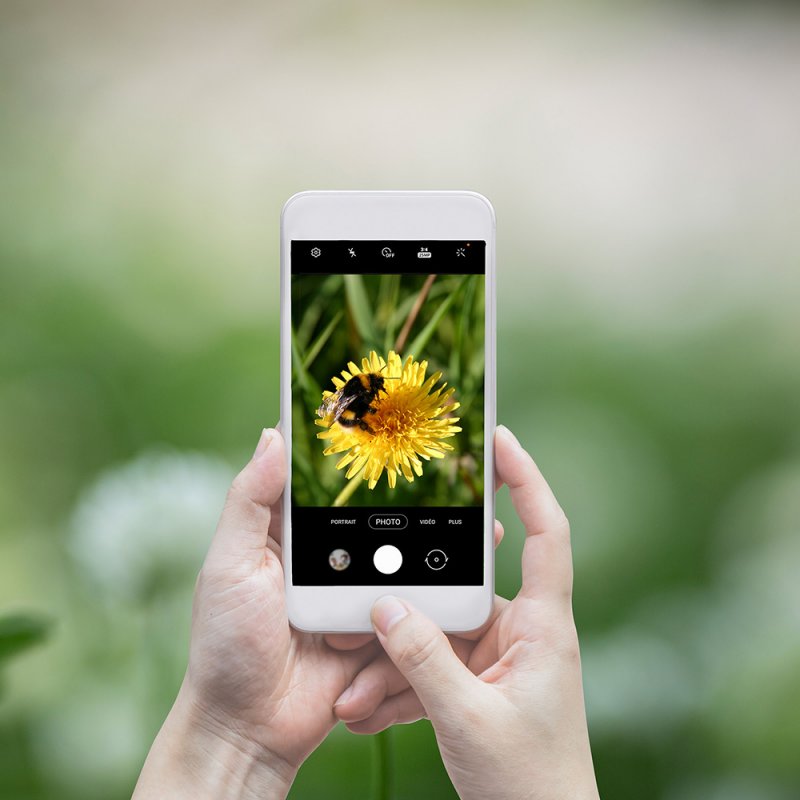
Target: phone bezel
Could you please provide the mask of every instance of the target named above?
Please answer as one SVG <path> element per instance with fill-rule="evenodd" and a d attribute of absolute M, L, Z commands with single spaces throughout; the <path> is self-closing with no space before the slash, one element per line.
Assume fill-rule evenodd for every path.
<path fill-rule="evenodd" d="M 494 594 L 494 435 L 496 424 L 495 353 L 495 214 L 490 202 L 479 193 L 463 191 L 306 191 L 293 195 L 284 206 L 281 217 L 281 427 L 287 443 L 287 490 L 284 494 L 282 521 L 283 561 L 289 622 L 297 629 L 310 632 L 372 632 L 369 613 L 375 599 L 388 593 L 403 597 L 434 619 L 447 632 L 469 631 L 481 626 L 490 615 Z M 484 574 L 481 586 L 297 586 L 292 583 L 291 476 L 291 303 L 289 274 L 291 241 L 304 239 L 401 240 L 447 239 L 484 240 L 486 244 L 485 324 L 484 491 Z"/>

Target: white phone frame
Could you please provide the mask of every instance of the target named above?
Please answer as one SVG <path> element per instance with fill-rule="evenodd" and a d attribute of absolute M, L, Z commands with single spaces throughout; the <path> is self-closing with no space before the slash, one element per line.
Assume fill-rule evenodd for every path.
<path fill-rule="evenodd" d="M 284 494 L 282 521 L 283 565 L 285 577 L 287 611 L 290 623 L 299 630 L 311 632 L 371 632 L 370 611 L 376 598 L 391 593 L 406 599 L 437 622 L 444 631 L 457 632 L 478 629 L 490 615 L 494 594 L 494 436 L 496 424 L 495 327 L 495 214 L 490 202 L 478 193 L 463 191 L 306 191 L 294 195 L 285 203 L 281 217 L 281 426 L 287 445 L 287 488 Z M 291 476 L 291 342 L 290 249 L 292 240 L 485 240 L 485 287 L 484 526 L 484 570 L 482 586 L 418 586 L 396 585 L 355 586 L 297 586 L 292 583 Z"/>

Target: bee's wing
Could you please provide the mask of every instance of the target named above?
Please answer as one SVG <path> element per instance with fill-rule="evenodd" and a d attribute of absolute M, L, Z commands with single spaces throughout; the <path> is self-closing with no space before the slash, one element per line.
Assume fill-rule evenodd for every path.
<path fill-rule="evenodd" d="M 341 413 L 345 410 L 358 399 L 358 395 L 354 394 L 346 396 L 341 396 L 337 399 L 336 406 L 337 413 Z"/>
<path fill-rule="evenodd" d="M 319 417 L 323 418 L 329 414 L 336 402 L 338 393 L 334 393 L 323 398 L 321 405 L 317 408 L 317 413 Z"/>
<path fill-rule="evenodd" d="M 318 408 L 317 412 L 320 417 L 324 417 L 331 413 L 341 414 L 345 410 L 357 399 L 357 395 L 354 394 L 346 396 L 342 396 L 341 389 L 335 393 L 323 399 L 322 405 Z"/>

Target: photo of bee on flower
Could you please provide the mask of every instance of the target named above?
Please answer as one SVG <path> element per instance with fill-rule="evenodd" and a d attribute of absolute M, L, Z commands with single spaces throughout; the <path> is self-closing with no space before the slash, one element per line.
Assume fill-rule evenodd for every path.
<path fill-rule="evenodd" d="M 301 505 L 476 505 L 482 502 L 483 478 L 484 282 L 483 275 L 294 275 L 292 279 L 293 450 L 292 501 Z"/>

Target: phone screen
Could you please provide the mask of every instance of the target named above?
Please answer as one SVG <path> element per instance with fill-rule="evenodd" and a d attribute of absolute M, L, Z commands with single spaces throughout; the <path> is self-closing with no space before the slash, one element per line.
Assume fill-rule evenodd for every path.
<path fill-rule="evenodd" d="M 291 485 L 292 577 L 294 585 L 481 585 L 484 579 L 485 263 L 485 241 L 344 241 L 292 240 L 290 262 L 292 398 L 292 462 Z"/>

